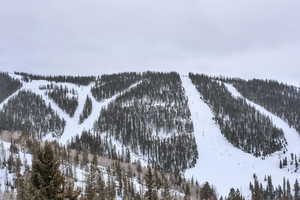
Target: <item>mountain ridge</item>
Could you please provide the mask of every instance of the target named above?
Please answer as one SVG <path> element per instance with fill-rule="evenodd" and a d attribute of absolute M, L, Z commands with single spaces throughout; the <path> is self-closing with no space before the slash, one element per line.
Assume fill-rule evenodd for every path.
<path fill-rule="evenodd" d="M 201 82 L 202 86 L 197 85 L 195 80 L 201 76 L 191 74 L 187 75 L 180 75 L 176 72 L 170 73 L 146 72 L 147 73 L 105 75 L 105 79 L 88 77 L 91 82 L 87 85 L 87 78 L 83 78 L 83 85 L 80 85 L 80 77 L 70 78 L 37 76 L 20 73 L 7 75 L 21 82 L 22 86 L 0 103 L 0 111 L 15 97 L 19 96 L 20 90 L 28 91 L 28 97 L 35 93 L 43 100 L 36 100 L 50 106 L 66 124 L 61 136 L 56 134 L 52 136 L 47 133 L 39 133 L 37 136 L 49 140 L 56 140 L 62 144 L 69 145 L 75 149 L 85 147 L 89 150 L 98 149 L 88 142 L 99 134 L 98 142 L 104 145 L 103 149 L 99 149 L 95 152 L 108 157 L 125 156 L 129 152 L 132 162 L 141 160 L 144 165 L 150 164 L 166 171 L 179 171 L 185 173 L 188 178 L 194 177 L 199 181 L 208 181 L 216 185 L 217 190 L 224 195 L 234 186 L 249 195 L 248 185 L 254 174 L 258 175 L 259 179 L 263 180 L 265 175 L 272 175 L 274 183 L 280 184 L 284 176 L 294 182 L 298 172 L 289 166 L 283 169 L 279 169 L 279 162 L 290 154 L 299 155 L 300 140 L 299 133 L 284 120 L 279 118 L 273 113 L 259 107 L 258 103 L 250 101 L 239 93 L 237 83 L 232 85 L 229 81 L 223 78 L 210 77 L 202 75 L 209 83 Z M 254 156 L 253 152 L 243 149 L 235 138 L 242 138 L 222 131 L 220 124 L 226 122 L 226 116 L 230 119 L 225 127 L 233 124 L 233 119 L 242 119 L 241 116 L 250 116 L 250 111 L 243 114 L 231 112 L 223 113 L 227 108 L 228 104 L 220 104 L 219 93 L 216 91 L 223 91 L 232 99 L 241 99 L 242 104 L 234 103 L 232 107 L 242 111 L 248 106 L 255 112 L 253 120 L 261 119 L 252 126 L 249 120 L 236 121 L 236 128 L 231 132 L 236 133 L 247 133 L 246 137 L 251 136 L 244 145 L 248 145 L 252 142 L 254 146 L 263 141 L 262 139 L 255 139 L 255 129 L 260 130 L 256 126 L 266 127 L 271 132 L 278 128 L 276 134 L 283 139 L 273 141 L 281 148 L 267 150 L 265 155 L 258 154 Z M 78 105 L 72 118 L 44 91 L 48 84 L 74 89 L 77 97 Z M 87 97 L 92 98 L 92 111 L 80 125 L 79 117 L 84 109 L 84 105 Z M 266 146 L 259 147 L 265 152 L 265 147 L 271 147 L 271 140 L 276 136 L 266 136 Z M 122 140 L 122 134 L 132 135 L 136 134 L 130 143 L 126 143 L 129 136 Z M 213 141 L 209 137 L 205 138 L 209 131 L 215 134 L 215 144 L 209 143 Z M 97 86 L 100 90 L 98 100 L 91 90 Z M 203 87 L 209 87 L 207 97 L 203 96 Z M 300 94 L 295 93 L 293 101 L 299 102 Z M 226 167 L 221 165 L 214 171 L 210 167 L 226 163 Z M 245 171 L 239 174 L 239 179 L 231 178 L 239 171 Z M 119 80 L 111 85 L 106 79 Z M 63 97 L 68 95 L 66 91 L 59 90 Z M 215 161 L 210 156 L 214 154 L 219 158 Z M 200 124 L 206 121 L 209 127 Z M 32 127 L 38 126 L 31 120 Z M 215 117 L 221 113 L 219 121 Z M 223 152 L 218 150 L 218 148 L 225 148 Z M 212 98 L 215 98 L 217 103 L 213 103 Z M 224 186 L 231 179 L 230 185 Z M 118 120 L 127 123 L 119 124 Z M 281 128 L 283 136 L 279 136 Z M 209 82 L 216 84 L 211 87 Z M 104 88 L 102 83 L 109 85 Z M 98 119 L 100 126 L 96 127 Z M 230 117 L 237 114 L 239 117 Z M 265 124 L 263 119 L 268 119 Z M 294 116 L 298 116 L 298 110 Z M 287 145 L 284 141 L 287 137 Z M 211 149 L 208 153 L 205 149 Z M 201 115 L 203 119 L 199 121 Z M 284 149 L 286 144 L 288 149 Z M 203 158 L 203 167 L 201 164 Z"/>

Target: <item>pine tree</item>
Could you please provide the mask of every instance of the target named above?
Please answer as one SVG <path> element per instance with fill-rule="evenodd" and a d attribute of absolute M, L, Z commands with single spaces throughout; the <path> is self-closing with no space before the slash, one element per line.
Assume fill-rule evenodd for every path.
<path fill-rule="evenodd" d="M 16 183 L 17 193 L 16 200 L 31 200 L 32 198 L 32 194 L 30 193 L 34 190 L 33 189 L 29 183 L 28 185 L 28 178 L 27 176 L 23 176 L 19 174 L 20 175 L 17 175 Z"/>
<path fill-rule="evenodd" d="M 274 188 L 272 183 L 272 179 L 271 176 L 268 176 L 267 181 L 268 184 L 267 185 L 266 191 L 267 199 L 272 200 L 273 200 L 275 196 L 274 193 Z"/>
<path fill-rule="evenodd" d="M 261 186 L 260 186 L 258 181 L 256 175 L 254 175 L 254 186 L 253 186 L 251 191 L 252 193 L 252 200 L 263 200 L 263 192 Z"/>
<path fill-rule="evenodd" d="M 106 193 L 105 188 L 105 183 L 101 172 L 99 172 L 97 177 L 96 184 L 96 191 L 98 195 L 98 200 L 105 200 Z"/>
<path fill-rule="evenodd" d="M 170 186 L 167 179 L 165 178 L 163 178 L 163 185 L 162 198 L 165 200 L 172 200 L 172 198 L 170 192 Z"/>
<path fill-rule="evenodd" d="M 245 200 L 245 198 L 243 197 L 238 189 L 236 190 L 232 188 L 230 191 L 229 196 L 228 194 L 227 200 Z"/>
<path fill-rule="evenodd" d="M 184 193 L 185 193 L 184 200 L 190 200 L 191 190 L 190 192 L 191 188 L 190 190 L 190 185 L 188 184 L 186 184 L 184 190 L 185 190 Z"/>
<path fill-rule="evenodd" d="M 145 193 L 145 200 L 158 200 L 158 199 L 155 183 L 154 177 L 152 171 L 150 167 L 148 165 L 147 173 L 145 175 L 145 182 L 147 190 Z"/>
<path fill-rule="evenodd" d="M 287 180 L 287 199 L 290 200 L 292 199 L 291 188 L 289 180 Z"/>
<path fill-rule="evenodd" d="M 297 178 L 294 185 L 294 199 L 296 200 L 300 200 L 300 188 Z"/>
<path fill-rule="evenodd" d="M 32 195 L 32 199 L 35 200 L 45 199 L 54 200 L 63 200 L 67 196 L 65 192 L 65 179 L 59 170 L 60 164 L 59 160 L 54 156 L 53 150 L 50 143 L 46 143 L 44 147 L 39 149 L 37 153 L 33 155 L 32 168 L 30 183 L 34 192 Z M 72 192 L 68 194 L 68 199 L 76 199 L 79 194 L 72 189 Z"/>
<path fill-rule="evenodd" d="M 216 199 L 216 195 L 214 190 L 213 189 L 209 184 L 210 183 L 206 182 L 201 189 L 200 194 L 201 199 L 206 200 L 212 199 Z"/>
<path fill-rule="evenodd" d="M 95 155 L 93 160 L 94 161 L 90 164 L 88 174 L 87 172 L 86 183 L 85 195 L 87 199 L 88 200 L 94 200 L 96 196 L 96 189 L 97 171 L 97 159 Z"/>

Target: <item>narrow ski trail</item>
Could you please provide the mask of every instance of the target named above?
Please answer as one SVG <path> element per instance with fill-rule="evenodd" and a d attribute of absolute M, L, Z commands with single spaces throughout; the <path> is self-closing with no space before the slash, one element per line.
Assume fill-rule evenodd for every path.
<path fill-rule="evenodd" d="M 97 101 L 93 96 L 94 95 L 88 95 L 87 91 L 91 89 L 91 86 L 89 86 L 89 89 L 84 89 L 85 93 L 83 94 L 84 98 L 81 99 L 83 105 L 80 113 L 76 119 L 69 123 L 66 127 L 63 135 L 59 138 L 59 142 L 63 144 L 65 144 L 73 137 L 82 133 L 82 131 L 87 130 L 93 129 L 93 126 L 95 122 L 96 122 L 100 115 L 101 110 L 106 107 L 112 102 L 116 100 L 118 97 L 127 92 L 141 83 L 141 81 L 132 85 L 128 88 L 116 94 L 110 98 L 104 100 L 100 102 Z M 81 125 L 79 122 L 79 116 L 81 113 L 83 109 L 84 103 L 87 96 L 89 96 L 92 100 L 92 112 L 86 120 L 85 119 Z"/>
<path fill-rule="evenodd" d="M 292 128 L 283 120 L 279 117 L 268 111 L 263 107 L 249 100 L 241 95 L 233 85 L 226 83 L 225 84 L 225 85 L 228 91 L 236 98 L 241 98 L 245 100 L 248 104 L 252 106 L 257 110 L 264 115 L 269 117 L 273 122 L 276 127 L 282 129 L 287 142 L 287 154 L 294 153 L 300 153 L 300 136 L 298 132 L 293 128 Z"/>
<path fill-rule="evenodd" d="M 209 182 L 215 186 L 219 195 L 227 195 L 232 187 L 237 188 L 246 196 L 250 196 L 249 184 L 251 180 L 253 183 L 253 174 L 256 174 L 259 180 L 265 183 L 264 180 L 265 175 L 272 175 L 274 185 L 282 183 L 283 176 L 289 178 L 292 183 L 296 180 L 297 174 L 293 174 L 279 168 L 279 159 L 280 153 L 275 153 L 265 159 L 257 158 L 236 148 L 231 144 L 227 140 L 222 134 L 217 124 L 213 119 L 213 114 L 209 106 L 201 99 L 201 95 L 191 81 L 188 76 L 181 76 L 182 82 L 188 101 L 194 126 L 194 132 L 196 140 L 199 157 L 195 167 L 190 169 L 186 170 L 185 175 L 188 177 L 194 177 L 200 183 Z"/>
<path fill-rule="evenodd" d="M 62 144 L 66 144 L 71 138 L 77 135 L 82 133 L 82 131 L 87 130 L 93 129 L 93 126 L 97 119 L 99 118 L 101 110 L 106 107 L 120 96 L 135 87 L 143 81 L 140 81 L 133 84 L 126 89 L 112 96 L 112 97 L 99 102 L 95 99 L 91 93 L 91 89 L 94 84 L 94 82 L 87 86 L 79 86 L 74 84 L 68 83 L 54 83 L 50 81 L 40 80 L 34 80 L 27 82 L 22 81 L 20 77 L 11 75 L 11 76 L 19 79 L 22 83 L 22 87 L 15 92 L 4 100 L 0 105 L 0 111 L 6 103 L 12 98 L 18 95 L 20 91 L 29 91 L 34 93 L 40 96 L 44 100 L 47 105 L 50 105 L 53 110 L 60 118 L 65 120 L 66 124 L 62 136 L 58 138 L 57 137 L 53 138 L 52 136 L 48 135 L 43 139 L 48 140 L 56 140 Z M 72 117 L 68 114 L 55 103 L 49 96 L 45 94 L 45 90 L 41 89 L 40 87 L 51 83 L 58 86 L 65 86 L 69 89 L 73 89 L 77 92 L 78 98 L 78 105 L 73 116 Z M 84 109 L 84 105 L 87 97 L 91 98 L 92 102 L 92 111 L 90 115 L 80 124 L 79 120 L 80 116 Z"/>
<path fill-rule="evenodd" d="M 27 82 L 22 83 L 24 84 L 24 89 L 34 93 L 38 95 L 40 95 L 47 105 L 50 105 L 53 110 L 57 113 L 60 118 L 65 120 L 66 122 L 71 121 L 71 117 L 64 111 L 51 99 L 50 99 L 48 95 L 46 95 L 44 90 L 40 89 L 40 86 L 49 84 L 51 82 L 46 81 L 42 81 L 40 80 L 38 81 L 33 81 L 26 83 Z"/>

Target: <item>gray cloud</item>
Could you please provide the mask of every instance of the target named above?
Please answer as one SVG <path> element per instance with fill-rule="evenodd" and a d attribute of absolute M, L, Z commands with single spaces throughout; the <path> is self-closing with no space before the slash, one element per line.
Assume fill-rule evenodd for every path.
<path fill-rule="evenodd" d="M 267 0 L 263 1 L 255 0 L 191 0 L 187 1 L 173 0 L 158 1 L 148 0 L 75 0 L 60 0 L 42 1 L 34 0 L 20 1 L 12 0 L 1 3 L 0 12 L 0 70 L 9 71 L 25 71 L 37 73 L 66 74 L 92 74 L 109 73 L 121 71 L 137 71 L 154 70 L 167 71 L 174 70 L 184 73 L 189 71 L 236 76 L 247 78 L 271 78 L 298 84 L 300 80 L 300 62 L 298 54 L 300 50 L 300 2 L 293 0 Z"/>

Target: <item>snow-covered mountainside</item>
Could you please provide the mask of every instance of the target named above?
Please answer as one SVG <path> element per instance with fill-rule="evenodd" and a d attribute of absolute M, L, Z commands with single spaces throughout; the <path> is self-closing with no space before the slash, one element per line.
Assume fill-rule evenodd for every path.
<path fill-rule="evenodd" d="M 182 76 L 183 84 L 187 95 L 189 99 L 189 105 L 192 112 L 192 117 L 195 128 L 195 133 L 199 155 L 199 159 L 195 167 L 186 171 L 186 176 L 195 178 L 198 180 L 211 182 L 216 186 L 218 193 L 225 195 L 232 187 L 239 188 L 242 193 L 250 195 L 249 187 L 249 183 L 253 178 L 253 174 L 256 174 L 261 181 L 263 181 L 266 175 L 272 175 L 274 185 L 280 185 L 284 177 L 289 178 L 293 183 L 300 173 L 289 172 L 279 168 L 279 160 L 282 156 L 282 152 L 275 153 L 265 159 L 257 158 L 250 154 L 244 152 L 230 144 L 222 134 L 216 123 L 213 119 L 213 115 L 209 105 L 204 102 L 200 94 L 187 76 Z M 287 126 L 283 121 L 279 121 L 275 116 L 253 103 L 249 102 L 261 112 L 277 120 L 275 124 L 284 129 L 285 134 L 288 139 L 288 152 L 290 149 L 293 153 L 295 149 L 300 150 L 300 137 L 295 131 Z M 230 85 L 226 85 L 234 97 L 241 97 L 237 91 Z M 291 136 L 295 140 L 289 140 Z"/>
<path fill-rule="evenodd" d="M 194 74 L 180 75 L 175 72 L 169 73 L 146 72 L 144 73 L 124 73 L 94 77 L 47 77 L 21 73 L 13 74 L 1 73 L 0 80 L 5 83 L 0 86 L 0 131 L 19 131 L 23 134 L 43 141 L 48 140 L 54 140 L 61 144 L 78 151 L 88 151 L 112 159 L 118 159 L 128 162 L 138 162 L 145 166 L 150 165 L 164 172 L 173 173 L 181 173 L 188 178 L 192 178 L 201 184 L 208 182 L 214 185 L 219 195 L 226 196 L 232 187 L 237 188 L 245 195 L 250 196 L 249 184 L 255 174 L 260 182 L 267 186 L 266 177 L 271 175 L 275 186 L 282 184 L 283 178 L 288 179 L 293 185 L 299 176 L 298 164 L 300 156 L 300 135 L 296 121 L 300 118 L 300 111 L 287 112 L 291 109 L 289 103 L 282 103 L 280 109 L 274 108 L 268 98 L 274 93 L 267 95 L 265 99 L 259 98 L 260 94 L 253 91 L 249 95 L 251 100 L 246 97 L 249 83 L 240 80 L 220 78 Z M 284 86 L 285 94 L 296 103 L 300 102 L 300 91 Z M 267 82 L 263 82 L 262 87 L 273 87 Z M 288 102 L 282 95 L 281 102 Z"/>

